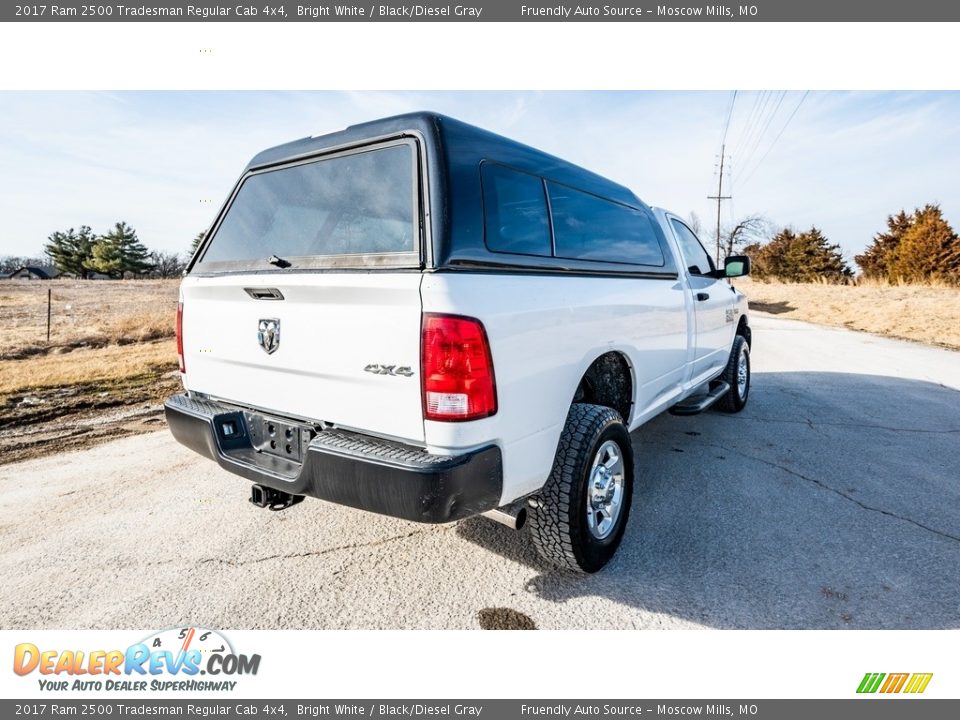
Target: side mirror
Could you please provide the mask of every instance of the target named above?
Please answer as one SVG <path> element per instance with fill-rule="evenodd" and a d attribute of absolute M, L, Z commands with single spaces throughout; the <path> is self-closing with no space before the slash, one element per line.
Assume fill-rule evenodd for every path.
<path fill-rule="evenodd" d="M 751 262 L 749 256 L 730 256 L 725 259 L 724 268 L 724 277 L 731 278 L 745 276 L 750 274 L 751 266 Z"/>

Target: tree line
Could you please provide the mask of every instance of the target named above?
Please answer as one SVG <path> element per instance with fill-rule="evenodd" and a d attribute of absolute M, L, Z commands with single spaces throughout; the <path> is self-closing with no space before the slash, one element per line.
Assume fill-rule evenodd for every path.
<path fill-rule="evenodd" d="M 876 234 L 866 250 L 854 258 L 864 277 L 883 282 L 920 282 L 939 281 L 960 285 L 960 237 L 945 218 L 939 205 L 928 204 L 909 213 L 904 210 L 887 218 L 887 229 Z M 759 279 L 779 279 L 792 282 L 822 281 L 844 283 L 854 279 L 853 269 L 843 256 L 838 244 L 832 243 L 816 226 L 800 233 L 792 228 L 782 228 L 766 241 L 753 240 L 739 244 L 741 251 L 752 258 L 752 275 Z M 727 253 L 731 255 L 739 243 L 729 240 L 728 230 Z M 751 229 L 757 229 L 755 220 Z"/>
<path fill-rule="evenodd" d="M 863 277 L 884 282 L 916 282 L 937 281 L 960 284 L 960 237 L 945 218 L 939 204 L 928 204 L 909 213 L 904 210 L 887 218 L 885 230 L 877 233 L 863 253 L 854 257 Z M 817 226 L 801 232 L 787 226 L 773 233 L 769 221 L 758 215 L 750 215 L 722 232 L 721 245 L 727 255 L 741 252 L 750 256 L 753 262 L 752 275 L 759 279 L 779 279 L 795 282 L 824 281 L 842 283 L 853 280 L 854 270 L 843 256 L 838 244 L 832 243 Z M 87 225 L 50 233 L 43 251 L 60 272 L 86 279 L 96 272 L 113 278 L 134 277 L 176 278 L 181 274 L 205 235 L 202 231 L 193 238 L 189 251 L 183 254 L 149 250 L 139 239 L 135 230 L 122 220 L 105 233 L 97 235 Z M 0 271 L 11 272 L 25 265 L 45 265 L 45 261 L 35 258 L 9 256 L 0 259 Z M 700 233 L 700 219 L 692 213 L 689 221 L 695 232 Z"/>
<path fill-rule="evenodd" d="M 88 225 L 53 232 L 48 237 L 43 249 L 47 259 L 11 256 L 0 258 L 0 271 L 11 272 L 25 266 L 40 266 L 52 264 L 62 273 L 83 279 L 99 274 L 112 278 L 139 277 L 173 278 L 182 274 L 190 258 L 204 236 L 203 231 L 195 237 L 188 252 L 183 254 L 161 251 L 149 250 L 139 239 L 135 230 L 125 222 L 119 221 L 104 234 L 95 234 Z"/>
<path fill-rule="evenodd" d="M 908 215 L 904 210 L 887 218 L 887 231 L 878 233 L 869 247 L 855 258 L 865 277 L 883 280 L 911 282 L 933 280 L 960 283 L 960 238 L 943 216 L 940 205 L 928 204 Z"/>

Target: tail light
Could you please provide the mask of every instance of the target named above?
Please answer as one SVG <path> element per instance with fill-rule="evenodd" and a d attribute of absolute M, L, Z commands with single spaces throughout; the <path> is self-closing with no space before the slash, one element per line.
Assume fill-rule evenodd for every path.
<path fill-rule="evenodd" d="M 185 373 L 185 365 L 183 347 L 183 334 L 182 329 L 183 307 L 183 303 L 179 302 L 178 304 L 176 320 L 176 335 L 177 351 L 179 363 L 179 369 L 180 373 Z"/>
<path fill-rule="evenodd" d="M 425 419 L 444 421 L 462 421 L 480 419 L 497 413 L 497 402 L 494 372 L 489 343 L 482 323 L 474 318 L 437 314 L 424 314 L 421 339 L 423 398 Z"/>

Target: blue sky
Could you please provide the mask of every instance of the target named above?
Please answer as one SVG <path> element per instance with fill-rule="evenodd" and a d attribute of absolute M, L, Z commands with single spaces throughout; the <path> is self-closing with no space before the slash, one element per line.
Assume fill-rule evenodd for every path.
<path fill-rule="evenodd" d="M 686 215 L 697 212 L 707 232 L 715 225 L 715 204 L 705 198 L 716 191 L 716 163 L 732 92 L 359 92 L 355 93 L 283 92 L 0 92 L 0 193 L 3 222 L 0 232 L 0 255 L 39 255 L 46 236 L 54 230 L 86 224 L 101 232 L 121 218 L 134 226 L 149 248 L 184 252 L 195 234 L 207 226 L 247 160 L 260 149 L 303 136 L 321 134 L 357 122 L 417 109 L 435 109 L 544 149 L 625 184 L 647 202 Z M 723 205 L 723 224 L 751 213 L 762 213 L 778 226 L 818 227 L 852 259 L 883 226 L 888 213 L 938 201 L 955 228 L 960 228 L 960 92 L 830 92 L 738 92 L 736 97 L 726 138 L 730 172 L 724 192 L 735 197 Z"/>

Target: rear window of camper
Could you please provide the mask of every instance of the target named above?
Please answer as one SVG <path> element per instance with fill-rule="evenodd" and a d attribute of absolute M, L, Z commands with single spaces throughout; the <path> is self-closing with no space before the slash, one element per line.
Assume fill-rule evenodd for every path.
<path fill-rule="evenodd" d="M 360 258 L 366 256 L 406 257 L 417 252 L 416 229 L 415 165 L 413 147 L 408 143 L 402 143 L 253 173 L 244 179 L 198 263 L 199 270 L 236 269 L 268 267 L 267 258 L 276 256 L 294 267 L 324 265 L 326 260 L 340 258 L 342 264 L 367 265 Z"/>

